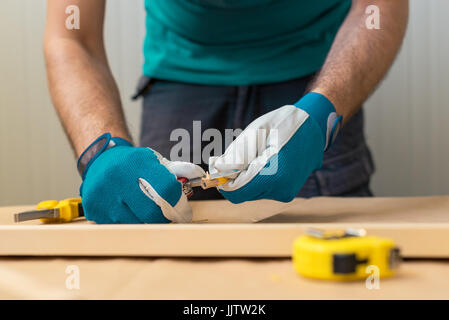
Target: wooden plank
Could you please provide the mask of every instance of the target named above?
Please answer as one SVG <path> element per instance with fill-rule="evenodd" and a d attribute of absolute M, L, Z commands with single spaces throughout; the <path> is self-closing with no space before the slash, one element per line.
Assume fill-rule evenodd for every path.
<path fill-rule="evenodd" d="M 371 223 L 366 224 L 300 224 L 261 224 L 253 225 L 243 224 L 187 225 L 166 225 L 102 226 L 94 225 L 60 226 L 4 226 L 0 228 L 0 255 L 42 255 L 65 256 L 209 256 L 222 257 L 226 256 L 237 257 L 290 257 L 292 241 L 310 227 L 327 228 L 363 227 L 371 234 L 392 238 L 397 242 L 405 257 L 441 257 L 449 258 L 449 223 L 441 224 L 394 224 L 388 225 Z"/>
<path fill-rule="evenodd" d="M 24 208 L 15 207 L 1 208 L 0 217 L 0 255 L 45 255 L 68 256 L 211 256 L 220 257 L 230 256 L 237 257 L 290 257 L 292 241 L 310 227 L 328 229 L 352 227 L 357 228 L 364 228 L 371 234 L 393 238 L 398 243 L 405 257 L 430 257 L 449 258 L 449 197 L 422 197 L 420 198 L 389 198 L 355 199 L 331 198 L 297 199 L 288 204 L 271 201 L 263 201 L 234 205 L 226 201 L 209 201 L 193 203 L 195 220 L 200 222 L 229 221 L 253 221 L 280 211 L 280 215 L 269 217 L 261 223 L 205 223 L 154 225 L 98 225 L 84 221 L 69 224 L 45 225 L 38 222 L 16 225 L 11 225 L 12 213 Z"/>

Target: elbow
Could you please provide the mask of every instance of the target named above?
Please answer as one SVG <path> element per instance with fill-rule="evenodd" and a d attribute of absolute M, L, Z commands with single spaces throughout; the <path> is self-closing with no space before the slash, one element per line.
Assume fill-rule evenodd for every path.
<path fill-rule="evenodd" d="M 46 33 L 43 40 L 43 52 L 47 63 L 53 60 L 67 60 L 69 57 L 72 58 L 80 57 L 84 55 L 99 58 L 105 56 L 104 49 L 101 41 L 89 41 L 89 39 L 84 39 L 79 37 L 75 37 Z"/>
<path fill-rule="evenodd" d="M 68 47 L 71 47 L 70 41 L 72 45 L 76 45 L 76 41 L 54 35 L 49 35 L 45 34 L 43 41 L 43 50 L 44 56 L 47 62 L 53 59 L 66 55 L 68 51 Z"/>

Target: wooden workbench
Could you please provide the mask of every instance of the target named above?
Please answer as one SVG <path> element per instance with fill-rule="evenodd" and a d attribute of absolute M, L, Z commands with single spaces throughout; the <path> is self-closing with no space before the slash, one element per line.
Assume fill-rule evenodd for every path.
<path fill-rule="evenodd" d="M 347 283 L 324 282 L 302 278 L 294 273 L 290 259 L 265 259 L 167 258 L 46 258 L 42 257 L 26 258 L 0 258 L 0 299 L 449 299 L 449 261 L 422 261 L 404 262 L 395 278 L 380 280 L 380 290 L 367 289 L 364 281 Z M 80 276 L 80 289 L 67 290 L 66 285 L 66 269 L 70 266 L 78 266 Z"/>
<path fill-rule="evenodd" d="M 288 205 L 269 202 L 246 204 L 238 208 L 223 202 L 211 202 L 193 203 L 196 224 L 156 226 L 99 226 L 82 221 L 65 225 L 49 226 L 31 222 L 24 225 L 12 225 L 12 214 L 27 207 L 0 208 L 0 262 L 0 298 L 52 298 L 69 299 L 76 298 L 95 299 L 112 298 L 159 299 L 391 299 L 449 299 L 449 261 L 441 258 L 448 258 L 449 234 L 449 197 L 421 197 L 413 198 L 336 199 L 332 198 L 298 199 Z M 295 274 L 289 259 L 284 258 L 288 239 L 297 231 L 299 235 L 308 226 L 331 228 L 342 226 L 362 227 L 381 235 L 390 235 L 398 242 L 408 256 L 419 256 L 420 260 L 406 260 L 395 278 L 381 280 L 379 290 L 368 290 L 364 282 L 336 283 L 305 279 Z M 80 271 L 80 289 L 68 290 L 66 286 L 68 266 L 75 266 Z M 121 241 L 111 244 L 109 250 L 92 242 L 97 235 L 102 241 L 101 231 Z M 118 243 L 140 240 L 139 249 L 126 254 L 129 246 L 113 247 Z M 42 238 L 59 244 L 48 251 L 40 246 Z M 28 251 L 34 249 L 37 256 L 19 257 L 17 249 Z M 151 257 L 165 248 L 168 252 L 167 257 Z M 247 223 L 256 216 L 257 220 L 272 216 L 259 223 Z M 86 238 L 73 242 L 79 232 Z M 220 244 L 225 236 L 232 245 Z M 237 224 L 216 224 L 212 222 L 241 222 Z M 201 251 L 189 245 L 202 244 Z M 155 244 L 150 242 L 158 240 L 171 242 Z M 147 257 L 136 257 L 143 251 Z M 252 218 L 245 217 L 245 213 L 252 213 Z M 249 258 L 262 255 L 269 258 Z M 280 239 L 276 245 L 272 243 L 274 239 Z M 15 245 L 19 241 L 27 245 Z M 89 242 L 93 250 L 89 252 Z"/>
<path fill-rule="evenodd" d="M 33 208 L 31 207 L 8 207 L 0 210 L 0 256 L 23 255 L 54 256 L 178 256 L 201 257 L 290 257 L 292 242 L 310 227 L 327 229 L 344 228 L 364 228 L 370 234 L 392 238 L 396 241 L 405 257 L 433 258 L 449 258 L 449 197 L 385 198 L 323 198 L 297 199 L 289 203 L 283 203 L 267 200 L 251 202 L 235 205 L 225 200 L 192 202 L 195 223 L 185 224 L 99 225 L 88 222 L 84 219 L 72 223 L 46 225 L 37 220 L 18 224 L 13 224 L 13 213 Z"/>

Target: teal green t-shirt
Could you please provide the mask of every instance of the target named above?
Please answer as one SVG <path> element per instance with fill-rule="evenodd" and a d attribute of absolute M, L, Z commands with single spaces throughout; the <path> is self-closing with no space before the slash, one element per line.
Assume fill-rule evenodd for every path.
<path fill-rule="evenodd" d="M 245 85 L 271 83 L 289 80 L 310 74 L 318 70 L 322 65 L 338 30 L 345 18 L 351 5 L 351 0 L 152 0 L 145 0 L 146 16 L 146 36 L 144 44 L 144 61 L 143 71 L 145 75 L 161 79 L 210 85 Z"/>

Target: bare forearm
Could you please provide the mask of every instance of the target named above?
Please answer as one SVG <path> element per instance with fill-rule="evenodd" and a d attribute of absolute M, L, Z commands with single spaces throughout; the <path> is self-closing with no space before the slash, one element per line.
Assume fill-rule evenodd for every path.
<path fill-rule="evenodd" d="M 310 91 L 321 93 L 332 101 L 338 113 L 343 115 L 344 123 L 353 115 L 372 92 L 389 69 L 400 47 L 405 33 L 408 17 L 408 0 L 375 0 L 371 1 L 359 0 L 354 0 L 351 10 L 336 37 L 332 47 L 322 68 L 315 80 L 310 87 Z M 367 16 L 365 13 L 366 7 L 371 4 L 377 5 L 380 10 L 380 29 L 368 29 L 365 24 Z"/>
<path fill-rule="evenodd" d="M 105 58 L 102 54 L 90 52 L 80 44 L 70 39 L 63 38 L 45 42 L 45 53 L 49 86 L 52 100 L 77 157 L 81 154 L 84 149 L 97 137 L 103 133 L 110 132 L 114 136 L 131 139 L 127 129 L 120 101 L 119 93 Z"/>

